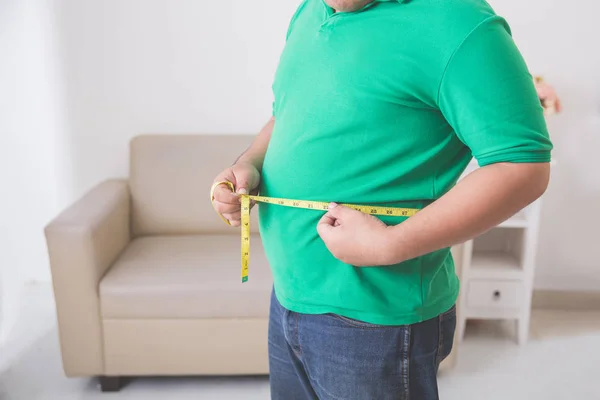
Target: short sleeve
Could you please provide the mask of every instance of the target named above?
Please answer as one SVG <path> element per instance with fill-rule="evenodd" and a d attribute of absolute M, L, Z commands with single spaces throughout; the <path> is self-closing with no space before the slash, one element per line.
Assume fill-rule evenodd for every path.
<path fill-rule="evenodd" d="M 293 29 L 298 18 L 300 14 L 307 4 L 307 0 L 303 0 L 296 10 L 292 17 L 288 26 L 288 27 L 285 39 L 286 39 L 286 43 L 292 33 Z M 272 116 L 276 118 L 276 113 L 277 99 L 275 98 L 272 104 Z M 273 90 L 274 98 L 275 96 L 275 91 Z"/>
<path fill-rule="evenodd" d="M 508 27 L 502 18 L 495 16 L 487 19 L 478 25 L 458 47 L 449 61 L 440 83 L 438 98 L 438 105 L 444 116 L 462 142 L 471 149 L 473 155 L 481 166 L 499 162 L 530 163 L 550 161 L 552 146 L 548 133 L 542 107 L 536 92 L 532 77 L 521 54 L 513 41 Z"/>
<path fill-rule="evenodd" d="M 286 35 L 286 41 L 288 40 L 292 32 L 294 26 L 300 14 L 306 6 L 307 4 L 307 0 L 303 0 L 296 10 L 291 19 L 290 23 L 289 23 Z"/>

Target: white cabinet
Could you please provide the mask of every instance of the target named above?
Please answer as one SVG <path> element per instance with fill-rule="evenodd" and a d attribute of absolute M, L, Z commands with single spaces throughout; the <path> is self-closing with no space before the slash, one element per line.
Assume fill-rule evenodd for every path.
<path fill-rule="evenodd" d="M 523 282 L 518 280 L 512 281 L 505 281 L 496 279 L 482 280 L 476 280 L 474 279 L 469 281 L 468 287 L 466 288 L 467 306 L 471 308 L 488 308 L 518 310 L 524 299 L 525 292 Z"/>
<path fill-rule="evenodd" d="M 538 237 L 541 200 L 538 200 L 505 222 L 473 240 L 466 242 L 456 263 L 461 265 L 461 293 L 459 299 L 459 313 L 457 321 L 457 341 L 462 340 L 467 319 L 508 319 L 515 320 L 517 340 L 520 344 L 526 343 L 528 337 L 536 253 Z M 476 163 L 470 163 L 465 175 L 477 168 Z"/>

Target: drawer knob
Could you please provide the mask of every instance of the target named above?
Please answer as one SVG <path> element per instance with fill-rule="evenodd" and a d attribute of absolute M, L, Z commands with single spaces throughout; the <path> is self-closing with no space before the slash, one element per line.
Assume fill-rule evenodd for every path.
<path fill-rule="evenodd" d="M 493 294 L 494 300 L 499 300 L 501 296 L 501 292 L 499 290 L 495 290 Z"/>

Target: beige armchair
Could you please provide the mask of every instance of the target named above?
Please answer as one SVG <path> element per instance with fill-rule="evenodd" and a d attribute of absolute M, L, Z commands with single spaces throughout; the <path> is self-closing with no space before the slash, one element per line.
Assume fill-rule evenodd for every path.
<path fill-rule="evenodd" d="M 119 390 L 121 376 L 268 374 L 267 342 L 268 312 L 272 279 L 259 238 L 254 230 L 249 282 L 241 285 L 239 251 L 240 241 L 239 230 L 227 227 L 212 210 L 208 193 L 214 176 L 247 148 L 252 136 L 206 135 L 199 136 L 158 135 L 136 137 L 130 145 L 130 175 L 128 180 L 109 180 L 98 185 L 48 225 L 46 231 L 57 310 L 63 365 L 67 376 L 99 376 L 103 391 Z M 455 353 L 444 364 L 444 369 L 455 364 Z"/>
<path fill-rule="evenodd" d="M 208 194 L 213 178 L 250 144 L 252 136 L 201 135 L 158 135 L 136 137 L 130 145 L 130 175 L 128 180 L 109 180 L 98 185 L 48 225 L 46 231 L 57 310 L 63 365 L 67 376 L 99 376 L 103 391 L 119 390 L 121 376 L 168 375 L 211 375 L 268 374 L 267 342 L 268 312 L 272 278 L 258 237 L 252 238 L 253 250 L 249 283 L 241 284 L 239 261 L 239 231 L 227 227 L 212 210 Z"/>

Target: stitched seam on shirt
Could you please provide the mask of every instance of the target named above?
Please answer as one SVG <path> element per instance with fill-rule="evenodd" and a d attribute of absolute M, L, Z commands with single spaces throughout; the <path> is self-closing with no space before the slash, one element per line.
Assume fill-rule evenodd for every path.
<path fill-rule="evenodd" d="M 508 148 L 510 149 L 493 150 L 477 155 L 477 159 L 489 158 L 499 156 L 505 156 L 523 158 L 535 157 L 540 156 L 538 157 L 546 156 L 551 151 L 544 149 L 528 149 L 522 150 L 518 148 Z"/>
<path fill-rule="evenodd" d="M 429 310 L 436 309 L 448 299 L 445 296 L 443 299 L 427 306 L 427 307 L 421 310 L 419 316 L 419 321 L 396 323 L 389 324 L 395 326 L 408 325 L 417 323 L 423 321 L 424 309 Z M 324 311 L 320 309 L 317 311 L 303 310 L 297 312 L 301 313 L 314 315 L 315 314 L 324 314 L 329 313 L 341 315 L 340 312 L 349 311 L 334 306 L 334 310 Z M 292 307 L 299 305 L 306 305 L 303 303 L 297 303 L 288 299 L 284 297 L 280 294 L 279 296 L 286 302 L 293 303 Z M 395 315 L 392 317 L 399 318 L 403 318 L 407 316 L 413 316 L 413 313 L 409 313 L 407 314 Z M 368 316 L 374 315 L 378 317 L 389 317 L 389 315 L 371 314 L 369 312 Z M 453 292 L 451 297 L 458 296 L 458 290 Z M 440 313 L 438 312 L 430 318 L 433 318 Z M 309 305 L 308 308 L 313 308 L 315 305 Z M 420 262 L 422 263 L 422 259 Z"/>
<path fill-rule="evenodd" d="M 444 68 L 438 87 L 437 96 L 436 95 L 437 100 L 436 105 L 440 103 L 441 88 L 448 69 L 453 59 L 463 45 L 470 36 L 481 26 L 489 21 L 496 19 L 501 17 L 494 15 L 489 17 L 488 17 L 477 24 L 461 41 L 454 50 L 450 56 Z"/>

